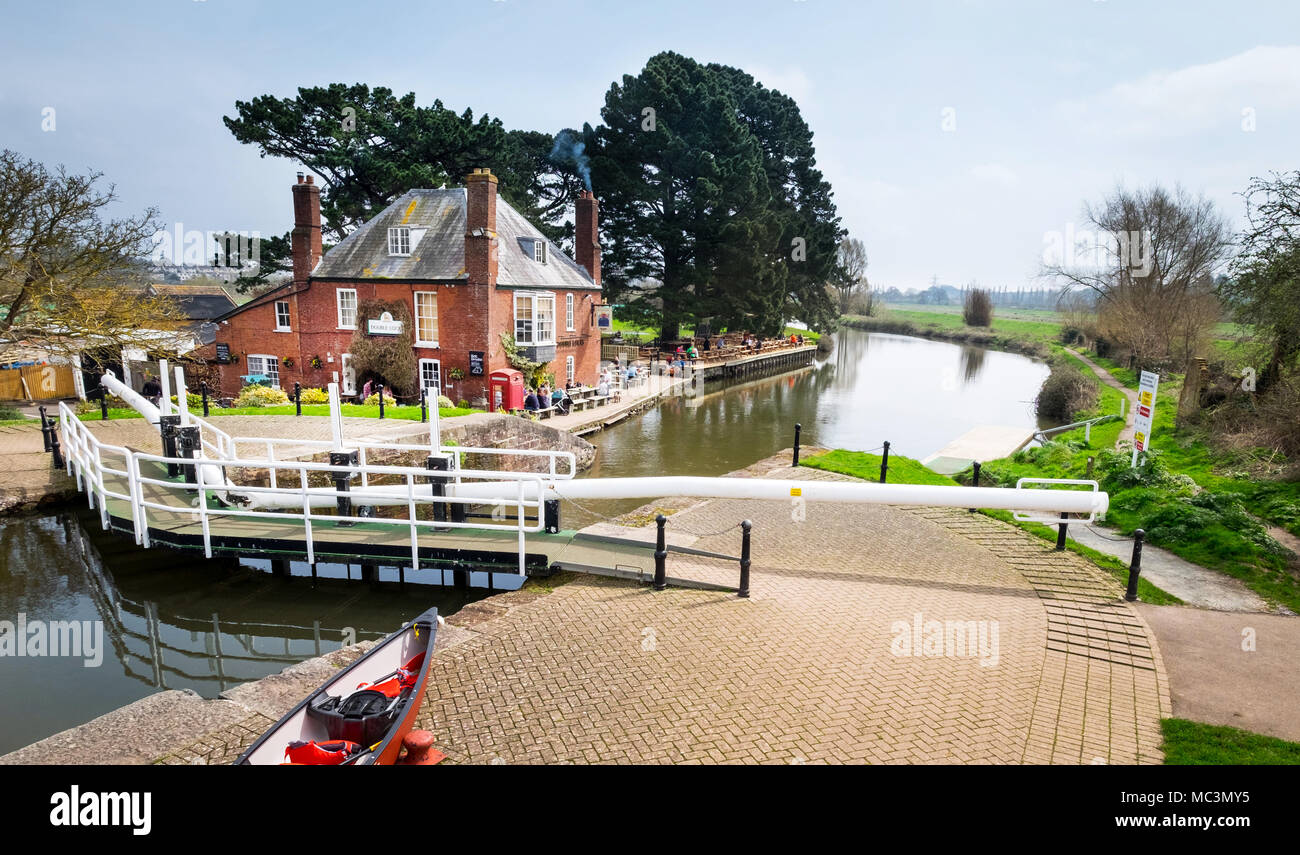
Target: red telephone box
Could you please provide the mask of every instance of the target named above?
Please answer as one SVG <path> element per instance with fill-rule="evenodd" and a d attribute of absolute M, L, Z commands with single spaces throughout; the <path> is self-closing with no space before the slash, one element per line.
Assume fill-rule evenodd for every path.
<path fill-rule="evenodd" d="M 524 409 L 524 382 L 522 373 L 515 369 L 503 369 L 491 372 L 490 377 L 489 411 L 494 412 Z"/>

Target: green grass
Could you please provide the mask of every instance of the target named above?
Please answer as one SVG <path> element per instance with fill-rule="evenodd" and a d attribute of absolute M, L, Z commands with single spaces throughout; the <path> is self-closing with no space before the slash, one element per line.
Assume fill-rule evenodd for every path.
<path fill-rule="evenodd" d="M 1240 470 L 1252 462 L 1250 452 L 1216 452 L 1207 444 L 1205 436 L 1193 430 L 1178 430 L 1175 423 L 1182 378 L 1171 374 L 1161 379 L 1150 445 L 1169 476 L 1186 476 L 1182 482 L 1103 482 L 1111 500 L 1106 522 L 1125 535 L 1144 528 L 1149 542 L 1198 565 L 1237 578 L 1266 600 L 1300 611 L 1300 579 L 1288 569 L 1291 559 L 1250 515 L 1300 534 L 1300 482 L 1259 479 Z M 1020 477 L 1086 478 L 1088 455 L 1099 457 L 1112 448 L 1122 425 L 1117 421 L 1093 427 L 1091 444 L 1085 444 L 1082 429 L 1069 432 L 1040 447 L 1024 449 L 1004 459 L 984 463 L 981 482 L 1009 487 Z M 1121 392 L 1103 384 L 1096 408 L 1079 416 L 1116 412 Z M 1109 368 L 1123 382 L 1134 382 L 1133 373 L 1100 358 L 1097 363 Z M 958 480 L 969 484 L 972 473 L 968 470 L 956 474 Z M 1214 495 L 1191 499 L 1197 488 Z M 1105 478 L 1099 462 L 1095 477 Z"/>
<path fill-rule="evenodd" d="M 800 459 L 801 466 L 848 475 L 870 481 L 879 482 L 881 455 L 837 449 L 826 453 Z M 891 454 L 887 474 L 888 483 L 956 486 L 957 482 L 946 476 L 934 472 L 914 459 Z"/>
<path fill-rule="evenodd" d="M 213 407 L 210 411 L 210 418 L 235 415 L 295 415 L 296 410 L 293 404 L 262 407 L 229 408 L 223 409 Z M 419 421 L 422 409 L 417 406 L 389 406 L 385 405 L 385 418 Z M 379 411 L 378 405 L 343 404 L 341 408 L 343 416 L 352 417 L 378 418 Z M 120 419 L 142 418 L 136 410 L 128 408 L 109 408 L 109 420 Z M 483 411 L 472 408 L 439 408 L 440 417 L 448 418 L 466 415 Z M 302 405 L 303 416 L 329 416 L 329 404 L 314 405 Z M 78 415 L 82 421 L 97 421 L 102 418 L 99 409 Z M 195 414 L 201 415 L 201 410 L 193 410 Z"/>
<path fill-rule="evenodd" d="M 820 341 L 821 334 L 807 329 L 800 329 L 792 327 L 785 327 L 783 330 L 783 336 L 787 338 L 792 335 L 802 335 L 806 341 L 816 344 Z"/>
<path fill-rule="evenodd" d="M 1165 765 L 1300 765 L 1300 744 L 1231 727 L 1205 724 L 1177 718 L 1166 718 L 1161 723 L 1164 739 Z"/>

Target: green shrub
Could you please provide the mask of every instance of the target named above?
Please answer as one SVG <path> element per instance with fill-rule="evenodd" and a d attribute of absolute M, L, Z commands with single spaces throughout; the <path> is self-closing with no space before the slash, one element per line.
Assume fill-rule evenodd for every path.
<path fill-rule="evenodd" d="M 318 388 L 305 388 L 300 390 L 300 399 L 302 404 L 327 404 L 329 400 L 328 394 L 326 390 Z"/>
<path fill-rule="evenodd" d="M 376 392 L 365 398 L 363 404 L 371 406 L 378 405 L 380 393 Z M 390 406 L 395 405 L 396 400 L 389 391 L 385 388 L 384 395 L 385 406 Z"/>
<path fill-rule="evenodd" d="M 201 393 L 187 392 L 187 408 L 192 411 L 202 408 L 202 397 Z M 178 396 L 172 395 L 170 399 L 173 405 L 178 405 Z"/>
<path fill-rule="evenodd" d="M 15 420 L 24 418 L 24 415 L 16 408 L 7 404 L 0 404 L 0 420 Z"/>
<path fill-rule="evenodd" d="M 450 398 L 444 395 L 438 395 L 438 404 L 439 408 L 453 408 L 454 405 Z"/>
<path fill-rule="evenodd" d="M 1036 402 L 1038 416 L 1055 419 L 1065 422 L 1071 421 L 1076 413 L 1094 407 L 1099 394 L 1096 378 L 1086 375 L 1073 365 L 1065 362 L 1059 362 L 1052 366 L 1050 373 L 1040 389 Z"/>
<path fill-rule="evenodd" d="M 469 409 L 470 405 L 467 400 L 461 399 L 457 405 L 461 409 Z"/>
<path fill-rule="evenodd" d="M 289 403 L 288 395 L 282 390 L 257 384 L 253 384 L 244 387 L 235 400 L 235 407 L 262 407 L 280 405 Z"/>

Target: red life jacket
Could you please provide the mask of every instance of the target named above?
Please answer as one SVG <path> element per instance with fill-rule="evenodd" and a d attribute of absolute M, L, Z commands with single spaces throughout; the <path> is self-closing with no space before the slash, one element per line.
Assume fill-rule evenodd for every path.
<path fill-rule="evenodd" d="M 357 743 L 342 740 L 319 742 L 313 740 L 307 742 L 291 741 L 285 751 L 286 762 L 292 764 L 315 765 L 338 765 L 362 749 Z"/>
<path fill-rule="evenodd" d="M 392 676 L 373 684 L 363 682 L 357 686 L 357 690 L 368 689 L 381 692 L 387 697 L 391 698 L 396 697 L 404 691 L 414 687 L 426 653 L 422 652 L 412 658 L 395 672 Z"/>

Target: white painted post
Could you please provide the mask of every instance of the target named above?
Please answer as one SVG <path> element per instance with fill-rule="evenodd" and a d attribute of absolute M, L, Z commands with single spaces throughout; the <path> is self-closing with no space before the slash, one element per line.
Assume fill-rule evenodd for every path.
<path fill-rule="evenodd" d="M 1090 438 L 1091 420 L 1085 426 L 1085 441 L 1090 443 Z"/>
<path fill-rule="evenodd" d="M 439 391 L 437 386 L 430 385 L 425 387 L 424 391 L 429 418 L 430 444 L 430 455 L 440 455 L 440 416 L 438 404 Z"/>
<path fill-rule="evenodd" d="M 166 359 L 159 359 L 160 372 L 159 377 L 162 392 L 159 407 L 159 411 L 160 415 L 171 415 L 170 402 L 170 380 L 168 370 L 168 364 Z"/>
<path fill-rule="evenodd" d="M 175 379 L 175 384 L 177 400 L 177 407 L 181 417 L 181 424 L 187 426 L 191 424 L 187 398 L 187 388 L 185 382 L 183 366 L 178 365 L 174 367 Z"/>
<path fill-rule="evenodd" d="M 343 451 L 343 427 L 338 383 L 329 383 L 328 388 L 330 415 L 330 420 L 332 435 L 333 447 L 335 451 Z"/>

